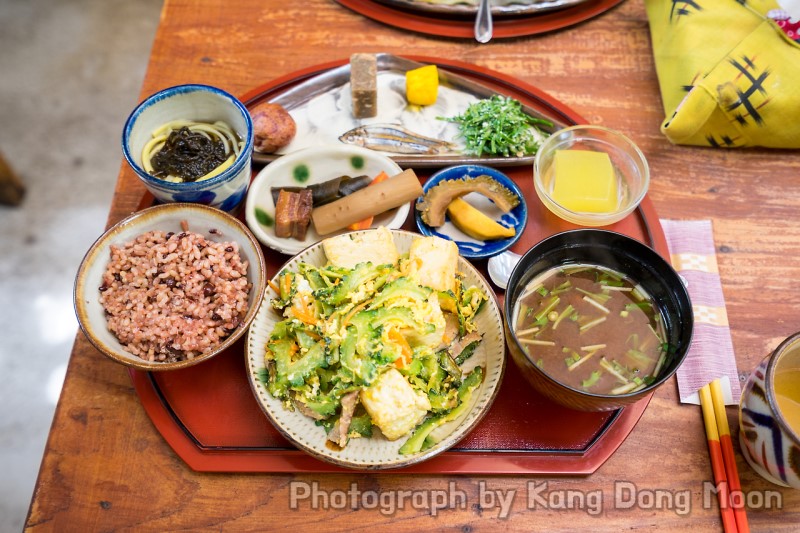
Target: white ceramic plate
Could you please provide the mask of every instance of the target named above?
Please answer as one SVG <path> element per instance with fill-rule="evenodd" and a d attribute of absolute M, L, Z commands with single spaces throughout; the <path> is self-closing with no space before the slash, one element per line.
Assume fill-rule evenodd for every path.
<path fill-rule="evenodd" d="M 387 156 L 361 147 L 344 145 L 323 145 L 294 152 L 271 163 L 261 170 L 251 184 L 246 201 L 246 221 L 253 233 L 264 245 L 288 255 L 293 255 L 325 238 L 331 237 L 348 231 L 344 230 L 323 236 L 318 235 L 311 222 L 304 240 L 276 237 L 274 230 L 275 208 L 271 192 L 271 187 L 290 186 L 305 187 L 344 175 L 354 176 L 367 175 L 374 178 L 383 170 L 391 177 L 401 172 L 400 166 Z M 375 216 L 371 227 L 384 226 L 391 229 L 401 228 L 408 215 L 411 204 L 406 204 Z"/>
<path fill-rule="evenodd" d="M 484 338 L 474 353 L 462 366 L 466 372 L 477 366 L 484 366 L 485 379 L 472 398 L 472 404 L 466 415 L 435 430 L 433 435 L 441 440 L 430 449 L 411 455 L 401 455 L 398 451 L 408 437 L 392 441 L 387 440 L 377 430 L 372 438 L 353 438 L 342 451 L 334 451 L 326 445 L 326 434 L 323 428 L 316 426 L 313 420 L 298 412 L 285 409 L 279 400 L 272 397 L 258 377 L 265 369 L 264 352 L 267 341 L 275 325 L 281 318 L 271 307 L 272 290 L 268 290 L 263 302 L 251 326 L 247 337 L 246 356 L 249 381 L 259 404 L 275 427 L 292 443 L 319 459 L 345 467 L 363 469 L 379 469 L 403 467 L 431 458 L 453 446 L 475 427 L 489 409 L 497 394 L 505 368 L 505 345 L 502 318 L 495 298 L 491 297 L 474 321 Z M 300 262 L 321 266 L 328 262 L 321 244 L 316 244 L 291 259 L 282 269 L 296 270 Z M 464 274 L 464 283 L 468 286 L 477 286 L 491 296 L 494 292 L 480 273 L 466 260 L 459 257 L 458 270 Z M 394 242 L 401 254 L 407 252 L 413 240 L 422 236 L 411 232 L 394 230 Z"/>

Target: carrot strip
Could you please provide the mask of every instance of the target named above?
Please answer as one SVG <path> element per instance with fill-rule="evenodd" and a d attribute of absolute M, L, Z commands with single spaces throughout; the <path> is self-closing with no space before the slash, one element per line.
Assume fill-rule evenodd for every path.
<path fill-rule="evenodd" d="M 401 356 L 394 361 L 395 367 L 402 368 L 410 364 L 413 356 L 413 353 L 409 343 L 406 339 L 400 332 L 393 328 L 389 330 L 388 338 L 399 345 L 401 350 Z"/>
<path fill-rule="evenodd" d="M 344 318 L 342 322 L 342 327 L 347 326 L 354 315 L 368 305 L 373 299 L 369 299 L 357 305 L 352 309 L 348 313 Z"/>
<path fill-rule="evenodd" d="M 290 294 L 291 288 L 291 276 L 288 272 L 281 277 L 281 286 L 282 292 L 281 294 L 285 293 L 286 295 Z"/>
<path fill-rule="evenodd" d="M 368 229 L 371 225 L 375 217 L 371 216 L 359 221 L 351 224 L 347 226 L 347 229 L 352 231 L 359 230 Z M 389 178 L 388 174 L 382 170 L 367 186 L 370 186 L 381 182 Z"/>

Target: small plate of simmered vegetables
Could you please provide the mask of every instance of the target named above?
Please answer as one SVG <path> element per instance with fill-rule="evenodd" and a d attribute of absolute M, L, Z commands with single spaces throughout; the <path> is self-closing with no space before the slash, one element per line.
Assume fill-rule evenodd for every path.
<path fill-rule="evenodd" d="M 415 202 L 415 221 L 420 232 L 425 235 L 432 235 L 456 242 L 461 255 L 468 258 L 487 258 L 505 251 L 521 237 L 527 222 L 527 206 L 523 195 L 516 183 L 503 173 L 493 168 L 480 165 L 456 165 L 442 170 L 431 176 L 423 187 L 423 195 Z"/>
<path fill-rule="evenodd" d="M 504 334 L 500 312 L 492 289 L 478 271 L 459 255 L 454 242 L 383 227 L 338 235 L 311 246 L 289 261 L 272 279 L 264 301 L 249 331 L 246 352 L 249 380 L 260 406 L 276 428 L 295 445 L 320 459 L 345 467 L 364 469 L 396 468 L 423 461 L 453 446 L 479 423 L 497 395 L 505 366 Z"/>

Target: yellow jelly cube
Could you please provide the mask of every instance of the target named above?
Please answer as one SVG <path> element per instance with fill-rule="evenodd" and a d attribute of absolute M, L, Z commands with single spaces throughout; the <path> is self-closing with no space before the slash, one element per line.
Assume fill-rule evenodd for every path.
<path fill-rule="evenodd" d="M 618 208 L 618 187 L 616 175 L 610 159 L 607 153 L 581 150 L 556 150 L 553 164 L 554 172 L 553 199 L 567 209 L 577 212 L 592 212 L 596 213 L 611 212 Z"/>
<path fill-rule="evenodd" d="M 434 65 L 429 65 L 412 70 L 406 72 L 406 96 L 409 103 L 416 105 L 431 105 L 436 102 L 438 94 L 438 87 L 439 83 L 437 67 Z"/>

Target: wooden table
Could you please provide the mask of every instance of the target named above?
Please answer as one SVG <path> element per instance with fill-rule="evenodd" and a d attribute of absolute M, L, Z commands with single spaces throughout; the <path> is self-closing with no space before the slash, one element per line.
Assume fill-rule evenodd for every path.
<path fill-rule="evenodd" d="M 639 529 L 721 531 L 715 496 L 704 494 L 704 482 L 713 479 L 699 408 L 678 404 L 675 380 L 658 390 L 637 427 L 611 459 L 590 477 L 414 476 L 399 474 L 295 475 L 202 474 L 189 470 L 154 428 L 140 404 L 126 369 L 106 359 L 78 334 L 26 524 L 29 530 L 81 531 L 96 530 L 189 530 L 358 529 L 381 525 L 399 531 L 455 528 L 465 531 L 490 528 L 609 531 Z M 661 218 L 713 220 L 718 259 L 739 368 L 745 374 L 786 336 L 800 328 L 800 306 L 795 305 L 800 259 L 800 154 L 762 150 L 729 151 L 672 146 L 658 131 L 663 117 L 643 2 L 629 0 L 602 16 L 565 31 L 480 45 L 471 41 L 422 36 L 384 26 L 326 0 L 297 3 L 262 0 L 203 2 L 166 0 L 141 93 L 142 98 L 164 87 L 187 82 L 209 83 L 236 94 L 303 67 L 348 57 L 353 52 L 383 52 L 460 59 L 520 78 L 568 104 L 590 122 L 626 132 L 639 144 L 652 166 L 650 195 Z M 292 507 L 291 495 L 299 490 L 296 482 L 317 483 L 319 491 L 348 491 L 355 482 L 359 491 L 459 491 L 452 507 L 432 511 L 407 502 L 403 509 L 370 508 L 310 509 L 307 499 Z M 800 523 L 800 492 L 769 484 L 758 477 L 738 455 L 743 488 L 756 500 L 768 490 L 778 495 L 782 508 L 749 508 L 753 531 L 795 531 Z M 145 189 L 123 163 L 109 217 L 109 224 L 136 210 Z M 488 492 L 500 490 L 513 497 L 507 509 L 489 501 Z M 568 491 L 582 491 L 586 499 L 583 508 L 569 508 Z M 673 506 L 650 496 L 672 493 Z M 640 504 L 629 506 L 630 489 L 636 491 Z M 729 408 L 730 424 L 736 432 L 736 410 Z"/>

